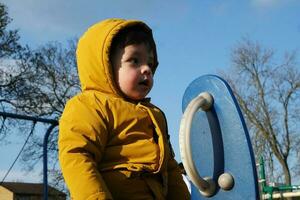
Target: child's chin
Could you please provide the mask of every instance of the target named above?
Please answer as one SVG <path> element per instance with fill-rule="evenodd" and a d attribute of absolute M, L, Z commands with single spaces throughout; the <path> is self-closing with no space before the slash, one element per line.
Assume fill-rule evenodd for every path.
<path fill-rule="evenodd" d="M 144 97 L 135 97 L 131 99 L 136 100 L 139 101 L 137 100 L 142 100 L 147 96 L 142 96 Z"/>
<path fill-rule="evenodd" d="M 145 98 L 147 96 L 145 95 L 137 95 L 129 97 L 130 98 L 133 100 L 141 100 Z"/>

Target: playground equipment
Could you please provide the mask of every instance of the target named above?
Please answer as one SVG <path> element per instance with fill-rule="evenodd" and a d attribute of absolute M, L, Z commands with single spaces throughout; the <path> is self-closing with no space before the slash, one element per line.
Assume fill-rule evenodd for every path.
<path fill-rule="evenodd" d="M 31 121 L 33 124 L 31 132 L 33 132 L 34 127 L 37 122 L 42 122 L 40 123 L 48 124 L 49 126 L 44 136 L 43 147 L 43 200 L 47 200 L 48 198 L 48 159 L 47 154 L 48 150 L 47 147 L 48 141 L 50 134 L 53 130 L 58 124 L 58 121 L 53 119 L 48 119 L 37 117 L 28 116 L 24 115 L 20 115 L 11 113 L 4 112 L 0 112 L 0 116 L 2 116 L 4 120 L 7 118 L 9 118 L 21 120 Z"/>
<path fill-rule="evenodd" d="M 263 157 L 260 157 L 259 164 L 258 162 L 259 176 L 259 182 L 261 187 L 262 195 L 262 199 L 267 199 L 269 200 L 286 198 L 287 197 L 299 197 L 300 195 L 300 185 L 289 185 L 273 186 L 267 185 L 265 174 L 264 162 Z"/>
<path fill-rule="evenodd" d="M 181 121 L 179 138 L 181 158 L 186 171 L 192 183 L 191 192 L 191 200 L 208 199 L 218 200 L 235 199 L 252 200 L 259 199 L 259 193 L 255 161 L 249 136 L 244 120 L 237 102 L 230 87 L 224 80 L 217 76 L 211 75 L 206 75 L 198 78 L 191 83 L 187 88 L 184 94 L 182 104 L 182 109 L 184 113 Z"/>
<path fill-rule="evenodd" d="M 237 102 L 229 86 L 224 80 L 217 76 L 211 75 L 206 75 L 198 78 L 191 83 L 187 88 L 184 94 L 182 105 L 184 113 L 180 127 L 180 152 L 184 167 L 193 184 L 191 186 L 191 200 L 209 199 L 216 200 L 250 200 L 259 199 L 258 182 L 255 163 L 251 144 L 248 132 L 242 115 Z M 49 136 L 52 131 L 58 124 L 58 120 L 47 119 L 2 112 L 0 114 L 4 119 L 11 118 L 30 121 L 34 124 L 38 122 L 44 123 L 49 125 L 44 137 L 43 154 L 43 166 L 44 200 L 48 200 L 47 151 L 47 145 Z M 263 158 L 261 158 L 258 165 L 259 169 L 259 180 L 262 190 L 262 199 L 267 199 L 271 200 L 276 198 L 300 196 L 300 192 L 291 192 L 293 191 L 300 190 L 300 186 L 273 186 L 267 185 L 265 175 Z"/>

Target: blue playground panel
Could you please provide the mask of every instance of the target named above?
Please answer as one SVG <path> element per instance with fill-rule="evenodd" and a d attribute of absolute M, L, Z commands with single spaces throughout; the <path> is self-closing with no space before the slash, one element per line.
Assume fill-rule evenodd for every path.
<path fill-rule="evenodd" d="M 201 177 L 209 176 L 213 178 L 216 183 L 220 175 L 224 173 L 230 173 L 234 179 L 234 185 L 232 189 L 228 191 L 224 191 L 217 185 L 217 189 L 215 195 L 211 197 L 205 197 L 201 195 L 196 187 L 192 183 L 192 200 L 206 199 L 219 200 L 252 200 L 259 199 L 258 185 L 255 161 L 249 136 L 241 111 L 230 87 L 222 78 L 214 75 L 206 75 L 198 78 L 191 83 L 187 88 L 184 94 L 182 104 L 182 110 L 184 111 L 189 103 L 193 99 L 203 92 L 208 92 L 214 97 L 214 103 L 209 112 L 197 111 L 192 121 L 191 136 L 191 141 L 192 157 L 196 167 Z"/>

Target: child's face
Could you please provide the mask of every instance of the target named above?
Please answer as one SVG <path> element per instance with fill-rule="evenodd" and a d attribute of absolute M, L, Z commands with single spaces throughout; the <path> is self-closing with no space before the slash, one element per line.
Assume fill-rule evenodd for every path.
<path fill-rule="evenodd" d="M 150 91 L 153 85 L 153 77 L 152 70 L 154 63 L 154 59 L 153 52 L 149 50 L 148 46 L 142 43 L 140 44 L 134 44 L 128 45 L 123 49 L 118 49 L 112 59 L 112 63 L 114 71 L 114 77 L 116 82 L 120 89 L 125 95 L 131 99 L 136 100 L 140 100 L 146 97 L 146 96 Z"/>

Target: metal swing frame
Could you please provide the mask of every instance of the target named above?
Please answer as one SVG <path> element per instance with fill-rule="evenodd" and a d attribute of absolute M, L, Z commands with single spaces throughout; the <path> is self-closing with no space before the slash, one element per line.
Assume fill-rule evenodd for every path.
<path fill-rule="evenodd" d="M 57 125 L 58 127 L 58 120 L 50 119 L 43 118 L 16 114 L 4 112 L 0 112 L 0 116 L 4 117 L 3 118 L 3 119 L 10 118 L 22 120 L 31 121 L 34 123 L 39 122 L 46 124 L 49 124 L 49 126 L 44 136 L 43 143 L 43 200 L 48 200 L 48 173 L 47 175 L 48 169 L 48 154 L 47 156 L 48 151 L 47 147 L 48 141 L 50 134 Z"/>

